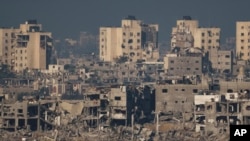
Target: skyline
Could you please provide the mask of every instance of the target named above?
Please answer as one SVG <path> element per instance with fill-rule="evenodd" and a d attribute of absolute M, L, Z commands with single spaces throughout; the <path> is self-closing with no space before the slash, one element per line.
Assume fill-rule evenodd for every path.
<path fill-rule="evenodd" d="M 58 1 L 49 1 L 47 0 L 34 2 L 30 0 L 22 1 L 17 1 L 12 0 L 1 2 L 0 9 L 0 27 L 17 27 L 22 23 L 30 19 L 35 19 L 43 25 L 43 30 L 52 32 L 54 38 L 56 39 L 69 38 L 78 39 L 80 32 L 85 31 L 93 34 L 98 35 L 100 26 L 120 26 L 121 20 L 129 15 L 133 15 L 138 19 L 148 24 L 153 23 L 159 24 L 159 41 L 169 41 L 172 29 L 176 24 L 176 20 L 182 19 L 183 16 L 190 16 L 194 19 L 199 21 L 201 27 L 217 27 L 221 28 L 221 43 L 225 42 L 225 37 L 235 37 L 236 21 L 243 21 L 250 20 L 249 12 L 250 14 L 250 9 L 247 7 L 250 3 L 249 1 L 245 0 L 239 2 L 233 1 L 227 2 L 227 3 L 215 0 L 207 1 L 194 0 L 186 1 L 176 0 L 178 1 L 167 1 L 160 0 L 156 2 L 148 0 L 144 0 L 143 4 L 139 1 L 134 1 L 130 0 L 124 1 L 108 0 L 104 1 L 90 0 L 80 1 L 82 0 L 75 0 L 73 3 L 66 0 L 61 0 L 59 4 Z"/>

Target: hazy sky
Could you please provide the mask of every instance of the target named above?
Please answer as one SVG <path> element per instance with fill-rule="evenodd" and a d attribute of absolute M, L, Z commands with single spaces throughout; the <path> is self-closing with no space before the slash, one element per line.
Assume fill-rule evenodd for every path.
<path fill-rule="evenodd" d="M 43 29 L 53 33 L 54 38 L 64 38 L 66 37 L 77 38 L 80 31 L 86 31 L 97 35 L 100 26 L 120 26 L 121 19 L 129 15 L 135 15 L 139 19 L 146 23 L 155 23 L 159 24 L 159 35 L 160 41 L 170 39 L 171 28 L 176 25 L 176 20 L 181 19 L 185 15 L 189 15 L 194 19 L 199 20 L 201 26 L 214 26 L 222 28 L 222 43 L 225 37 L 230 37 L 235 36 L 235 22 L 241 20 L 250 20 L 250 0 L 2 0 L 0 3 L 0 26 L 9 27 L 13 26 L 18 27 L 20 23 L 24 23 L 28 19 L 36 19 L 43 25 Z"/>

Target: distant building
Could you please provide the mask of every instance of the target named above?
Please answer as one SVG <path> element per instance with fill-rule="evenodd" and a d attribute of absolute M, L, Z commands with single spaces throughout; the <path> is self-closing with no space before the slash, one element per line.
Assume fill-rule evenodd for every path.
<path fill-rule="evenodd" d="M 58 66 L 59 65 L 63 65 L 72 64 L 72 59 L 68 58 L 58 58 L 57 61 Z"/>
<path fill-rule="evenodd" d="M 67 45 L 72 46 L 76 46 L 77 45 L 77 41 L 73 39 L 69 38 L 66 38 L 65 41 L 67 44 Z"/>
<path fill-rule="evenodd" d="M 232 68 L 233 70 L 233 52 L 229 50 L 224 50 L 212 49 L 209 51 L 209 55 L 208 57 L 211 63 L 211 67 L 216 71 L 220 73 L 231 73 L 233 72 Z"/>
<path fill-rule="evenodd" d="M 42 29 L 42 25 L 38 24 L 36 20 L 30 20 L 23 23 L 25 24 L 20 24 L 20 28 L 19 29 L 7 28 L 8 29 L 2 28 L 0 30 L 0 42 L 1 46 L 0 56 L 2 56 L 2 62 L 3 64 L 7 64 L 9 65 L 11 70 L 13 71 L 20 72 L 24 70 L 25 69 L 45 69 L 47 68 L 51 58 L 53 45 L 52 44 L 52 36 L 51 32 L 43 32 Z"/>
<path fill-rule="evenodd" d="M 172 76 L 182 76 L 201 75 L 202 73 L 202 55 L 186 56 L 181 56 L 177 54 L 167 54 L 164 58 L 164 69 L 166 74 Z"/>
<path fill-rule="evenodd" d="M 213 27 L 201 28 L 199 26 L 199 22 L 196 20 L 191 20 L 193 19 L 189 16 L 184 16 L 182 20 L 177 20 L 177 23 L 176 27 L 173 27 L 172 30 L 171 44 L 171 48 L 178 47 L 184 48 L 187 47 L 197 47 L 205 50 L 206 51 L 207 51 L 213 48 L 219 48 L 220 46 L 220 28 Z"/>
<path fill-rule="evenodd" d="M 15 55 L 16 37 L 15 33 L 19 32 L 20 30 L 21 29 L 13 28 L 0 28 L 0 53 L 1 63 L 10 65 L 9 66 L 11 71 L 14 71 L 15 63 Z"/>
<path fill-rule="evenodd" d="M 246 60 L 250 60 L 250 43 L 249 45 L 250 41 L 250 21 L 240 21 L 236 22 L 236 55 L 238 59 Z"/>
<path fill-rule="evenodd" d="M 49 68 L 45 70 L 41 70 L 42 73 L 53 74 L 58 74 L 60 72 L 64 72 L 65 70 L 64 69 L 64 65 L 59 65 L 53 64 L 55 65 L 52 64 L 47 67 Z"/>
<path fill-rule="evenodd" d="M 90 43 L 94 44 L 98 44 L 99 39 L 98 36 L 96 36 L 86 32 L 80 32 L 79 43 L 80 46 L 85 46 L 83 45 L 92 44 Z"/>
<path fill-rule="evenodd" d="M 109 61 L 113 62 L 120 57 L 127 57 L 129 62 L 135 62 L 138 60 L 155 60 L 159 59 L 158 42 L 158 25 L 154 24 L 145 24 L 141 22 L 143 21 L 138 20 L 133 16 L 128 16 L 128 17 L 122 20 L 121 27 L 101 27 L 100 30 L 100 41 L 99 46 L 100 50 L 99 51 L 100 59 L 103 61 Z"/>

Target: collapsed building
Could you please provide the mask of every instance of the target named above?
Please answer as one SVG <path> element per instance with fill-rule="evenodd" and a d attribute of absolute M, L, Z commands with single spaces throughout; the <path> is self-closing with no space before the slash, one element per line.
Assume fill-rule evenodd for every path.
<path fill-rule="evenodd" d="M 135 121 L 139 121 L 149 115 L 153 110 L 150 106 L 154 104 L 151 100 L 154 95 L 154 89 L 150 87 L 146 86 L 136 88 L 133 86 L 125 86 L 115 85 L 117 86 L 95 88 L 91 87 L 87 88 L 80 99 L 68 100 L 52 99 L 54 98 L 47 99 L 39 97 L 29 96 L 23 96 L 22 99 L 17 101 L 8 97 L 9 94 L 1 95 L 0 100 L 1 104 L 0 106 L 1 110 L 0 114 L 1 124 L 0 128 L 12 131 L 16 131 L 22 129 L 29 131 L 36 131 L 56 129 L 56 128 L 77 122 L 82 123 L 82 125 L 86 130 L 90 128 L 104 128 L 111 125 L 130 125 L 131 121 L 131 115 L 135 114 Z"/>
<path fill-rule="evenodd" d="M 57 120 L 55 109 L 51 110 L 48 107 L 54 103 L 56 102 L 54 101 L 46 101 L 48 100 L 43 101 L 39 101 L 32 98 L 33 99 L 26 99 L 22 101 L 14 101 L 6 99 L 3 97 L 1 97 L 1 128 L 4 129 L 11 131 L 15 131 L 19 129 L 24 129 L 34 131 L 42 129 L 45 129 L 48 125 L 50 129 L 54 126 L 58 124 L 60 125 Z M 48 113 L 53 110 L 53 115 Z M 55 118 L 51 117 L 55 116 Z"/>
<path fill-rule="evenodd" d="M 250 124 L 250 114 L 249 110 L 250 104 L 247 94 L 248 93 L 239 93 L 236 92 L 232 93 L 227 93 L 220 95 L 215 95 L 211 94 L 207 95 L 201 95 L 196 97 L 195 105 L 196 107 L 195 111 L 196 126 L 196 130 L 197 132 L 202 131 L 205 133 L 213 132 L 214 133 L 220 133 L 224 132 L 229 133 L 229 125 L 237 125 L 246 124 L 246 125 Z"/>

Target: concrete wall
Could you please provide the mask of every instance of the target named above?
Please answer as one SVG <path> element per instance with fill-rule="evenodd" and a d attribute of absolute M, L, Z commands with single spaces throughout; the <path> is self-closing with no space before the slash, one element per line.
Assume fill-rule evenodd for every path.
<path fill-rule="evenodd" d="M 179 84 L 171 85 L 165 84 L 167 85 L 157 85 L 155 86 L 156 90 L 156 100 L 155 105 L 156 103 L 156 110 L 154 111 L 160 111 L 164 112 L 173 111 L 183 112 L 184 111 L 191 112 L 193 111 L 194 99 L 194 95 L 198 93 L 198 91 L 204 89 L 208 89 L 204 87 L 203 86 L 199 84 L 200 85 L 195 85 Z"/>
<path fill-rule="evenodd" d="M 222 73 L 224 71 L 228 70 L 230 74 L 231 72 L 232 74 L 233 69 L 232 64 L 233 66 L 233 56 L 232 51 L 226 50 L 222 50 L 214 49 L 209 51 L 209 59 L 211 63 L 213 69 L 217 70 Z"/>
<path fill-rule="evenodd" d="M 165 72 L 169 75 L 181 76 L 192 75 L 201 75 L 202 73 L 202 57 L 200 56 L 177 56 L 175 57 L 167 56 L 165 57 L 164 58 L 164 68 Z"/>
<path fill-rule="evenodd" d="M 221 81 L 219 82 L 220 86 L 220 92 L 222 93 L 226 93 L 228 90 L 232 90 L 234 92 L 244 92 L 246 90 L 250 90 L 250 82 L 238 81 Z"/>

